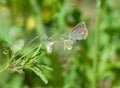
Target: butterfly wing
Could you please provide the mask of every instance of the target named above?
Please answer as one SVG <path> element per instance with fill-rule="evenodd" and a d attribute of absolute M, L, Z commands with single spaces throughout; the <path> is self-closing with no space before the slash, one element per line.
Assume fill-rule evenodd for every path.
<path fill-rule="evenodd" d="M 69 34 L 69 37 L 73 39 L 74 40 L 79 40 L 86 39 L 88 35 L 88 31 L 86 27 L 86 24 L 84 22 L 80 22 L 79 24 L 75 26 Z"/>

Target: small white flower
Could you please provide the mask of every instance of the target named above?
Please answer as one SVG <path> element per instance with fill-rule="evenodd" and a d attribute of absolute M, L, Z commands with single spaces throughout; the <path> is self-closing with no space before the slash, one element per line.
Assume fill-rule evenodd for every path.
<path fill-rule="evenodd" d="M 64 43 L 64 50 L 67 50 L 65 49 L 70 50 L 71 50 L 74 42 L 72 41 L 74 40 L 67 39 L 63 41 Z"/>
<path fill-rule="evenodd" d="M 55 41 L 51 41 L 51 39 L 46 36 L 43 38 L 43 41 L 44 43 L 48 54 L 51 54 L 52 52 L 53 45 L 57 42 Z"/>
<path fill-rule="evenodd" d="M 56 42 L 52 42 L 46 41 L 45 43 L 46 49 L 49 55 L 50 54 L 52 53 L 52 48 L 55 43 Z"/>
<path fill-rule="evenodd" d="M 58 41 L 51 41 L 51 38 L 46 36 L 42 38 L 42 40 L 44 43 L 48 54 L 51 54 L 52 52 L 53 45 Z"/>

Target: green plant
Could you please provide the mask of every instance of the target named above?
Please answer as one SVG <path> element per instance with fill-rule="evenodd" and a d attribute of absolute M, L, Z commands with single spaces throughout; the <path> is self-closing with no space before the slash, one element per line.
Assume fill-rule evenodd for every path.
<path fill-rule="evenodd" d="M 52 70 L 53 69 L 45 65 L 41 65 L 38 61 L 39 58 L 42 52 L 41 48 L 42 42 L 39 42 L 41 43 L 37 45 L 29 51 L 21 56 L 19 56 L 22 52 L 24 49 L 23 50 L 24 42 L 23 40 L 19 40 L 15 42 L 15 45 L 14 43 L 10 50 L 7 50 L 7 48 L 4 52 L 4 53 L 7 57 L 7 59 L 6 63 L 0 70 L 0 72 L 2 72 L 6 70 L 12 70 L 22 74 L 24 71 L 22 70 L 27 69 L 31 70 L 37 74 L 35 75 L 37 75 L 47 84 L 48 81 L 47 80 L 45 76 L 42 71 L 42 69 Z M 24 48 L 28 47 L 29 44 L 33 42 L 36 38 L 37 38 L 39 37 L 35 37 L 31 42 L 27 44 Z"/>

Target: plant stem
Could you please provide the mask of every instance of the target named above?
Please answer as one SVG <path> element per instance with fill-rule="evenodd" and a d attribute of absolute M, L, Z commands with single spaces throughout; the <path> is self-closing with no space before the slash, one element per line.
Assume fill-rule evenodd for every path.
<path fill-rule="evenodd" d="M 8 70 L 9 64 L 8 63 L 6 64 L 1 68 L 0 69 L 0 73 L 6 70 L 7 68 Z"/>
<path fill-rule="evenodd" d="M 98 72 L 98 67 L 99 53 L 99 45 L 100 31 L 100 27 L 101 19 L 102 11 L 102 7 L 100 7 L 104 5 L 103 4 L 102 0 L 97 0 L 97 12 L 96 25 L 96 30 L 95 34 L 96 32 L 95 39 L 95 53 L 96 51 L 95 57 L 93 61 L 93 77 L 92 84 L 92 88 L 97 88 L 97 84 Z"/>
<path fill-rule="evenodd" d="M 33 54 L 32 56 L 33 58 L 36 54 L 37 56 L 37 54 L 41 48 L 42 44 L 41 42 L 37 49 Z"/>
<path fill-rule="evenodd" d="M 40 6 L 38 4 L 37 0 L 29 0 L 30 3 L 32 8 L 33 8 L 35 20 L 36 22 L 36 30 L 39 36 L 40 35 L 45 34 L 44 25 L 42 23 L 42 19 L 41 21 L 42 17 L 41 19 L 42 15 L 41 17 L 42 14 Z"/>
<path fill-rule="evenodd" d="M 24 46 L 22 50 L 23 50 L 27 47 L 35 40 L 39 38 L 39 36 L 37 36 L 31 40 L 28 44 Z M 13 56 L 11 57 L 10 61 L 12 61 L 18 54 L 19 56 L 19 52 L 18 52 Z"/>

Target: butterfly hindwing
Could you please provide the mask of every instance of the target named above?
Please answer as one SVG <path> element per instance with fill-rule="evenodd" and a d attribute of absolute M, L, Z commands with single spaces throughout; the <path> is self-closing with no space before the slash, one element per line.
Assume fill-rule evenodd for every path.
<path fill-rule="evenodd" d="M 86 39 L 87 35 L 88 35 L 88 31 L 86 27 L 86 24 L 83 22 L 81 22 L 75 26 L 69 34 L 70 38 L 72 38 L 74 40 L 79 40 Z"/>

